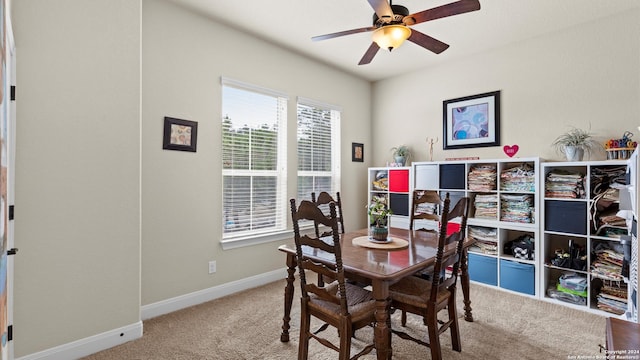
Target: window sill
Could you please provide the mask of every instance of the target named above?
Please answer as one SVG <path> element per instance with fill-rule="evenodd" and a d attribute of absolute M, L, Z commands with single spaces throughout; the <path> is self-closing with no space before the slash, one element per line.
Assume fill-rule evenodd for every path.
<path fill-rule="evenodd" d="M 220 242 L 223 250 L 228 250 L 250 246 L 285 240 L 293 240 L 293 230 L 291 229 L 280 231 L 262 235 L 255 235 L 244 237 L 239 237 L 231 239 L 225 239 Z M 309 225 L 301 228 L 303 234 L 307 233 L 311 234 L 314 230 L 313 226 Z"/>

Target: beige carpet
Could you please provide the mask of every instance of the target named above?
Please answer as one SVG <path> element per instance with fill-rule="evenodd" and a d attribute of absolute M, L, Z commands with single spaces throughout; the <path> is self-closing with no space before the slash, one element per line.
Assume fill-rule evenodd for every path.
<path fill-rule="evenodd" d="M 86 360 L 126 359 L 171 360 L 220 359 L 229 360 L 252 359 L 297 359 L 299 316 L 299 293 L 296 288 L 290 333 L 290 343 L 280 343 L 283 309 L 283 280 L 152 319 L 144 322 L 144 334 L 142 338 L 90 356 Z M 458 293 L 462 346 L 461 354 L 451 350 L 449 333 L 441 335 L 444 359 L 536 359 L 596 358 L 600 354 L 598 344 L 604 344 L 605 318 L 600 316 L 478 285 L 471 284 L 471 294 L 474 323 L 463 321 L 462 314 L 461 292 Z M 393 335 L 393 359 L 431 359 L 429 349 Z M 337 353 L 311 341 L 310 359 L 337 359 Z M 427 335 L 422 320 L 410 315 L 407 332 Z M 352 352 L 362 347 L 363 342 L 372 340 L 372 330 L 363 328 L 357 333 Z M 392 326 L 399 327 L 399 312 L 392 317 Z M 375 350 L 362 359 L 375 359 Z M 331 328 L 323 333 L 334 337 L 335 332 Z"/>

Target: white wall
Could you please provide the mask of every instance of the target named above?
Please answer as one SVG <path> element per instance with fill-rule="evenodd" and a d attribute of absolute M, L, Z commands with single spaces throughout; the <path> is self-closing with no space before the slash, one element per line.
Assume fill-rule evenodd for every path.
<path fill-rule="evenodd" d="M 295 143 L 296 95 L 342 106 L 342 191 L 347 227 L 351 229 L 365 225 L 364 207 L 367 193 L 360 185 L 366 182 L 366 163 L 351 163 L 351 142 L 368 143 L 370 138 L 370 83 L 333 69 L 228 28 L 164 1 L 144 0 L 143 5 L 143 159 L 142 166 L 143 224 L 142 249 L 142 304 L 145 305 L 284 267 L 284 256 L 276 250 L 283 241 L 231 250 L 222 250 L 219 243 L 222 231 L 221 122 L 221 76 L 227 77 L 283 92 L 290 96 L 288 112 L 289 143 Z M 162 150 L 162 129 L 164 115 L 198 122 L 197 153 Z M 288 198 L 296 196 L 296 147 L 288 152 L 289 178 Z M 209 260 L 217 260 L 217 274 L 207 274 Z"/>
<path fill-rule="evenodd" d="M 19 357 L 117 328 L 137 323 L 140 317 L 140 1 L 124 0 L 21 0 L 13 2 L 13 21 L 17 58 L 16 190 L 15 245 L 19 250 L 15 258 L 14 329 L 15 356 Z"/>
<path fill-rule="evenodd" d="M 291 97 L 289 112 L 289 141 L 295 142 L 295 101 L 297 95 L 342 106 L 342 188 L 348 229 L 365 226 L 361 209 L 366 201 L 366 192 L 359 184 L 366 182 L 366 163 L 350 163 L 350 142 L 370 142 L 370 83 L 219 25 L 214 22 L 160 0 L 131 1 L 127 0 L 23 0 L 14 2 L 13 19 L 18 56 L 16 242 L 20 254 L 16 259 L 14 337 L 16 357 L 38 357 L 72 353 L 69 349 L 108 336 L 104 333 L 140 322 L 140 306 L 163 301 L 285 267 L 283 255 L 276 250 L 279 243 L 222 251 L 219 243 L 221 235 L 220 76 L 226 76 L 288 93 Z M 198 153 L 162 150 L 162 127 L 164 115 L 199 121 Z M 207 271 L 208 260 L 218 261 L 218 272 L 210 276 Z M 295 148 L 289 151 L 289 168 L 295 169 L 297 162 Z M 295 171 L 290 172 L 289 196 L 295 196 Z"/>
<path fill-rule="evenodd" d="M 501 90 L 501 145 L 519 145 L 518 157 L 539 156 L 548 159 L 562 159 L 551 147 L 553 140 L 572 125 L 592 130 L 598 140 L 618 138 L 627 130 L 637 133 L 634 139 L 640 138 L 639 124 L 640 98 L 640 10 L 636 10 L 502 48 L 436 67 L 375 83 L 373 90 L 373 140 L 376 144 L 373 165 L 380 166 L 391 160 L 389 148 L 404 143 L 414 149 L 414 161 L 429 161 L 426 137 L 438 137 L 439 141 L 434 147 L 434 160 L 443 160 L 449 157 L 476 156 L 483 158 L 507 158 L 501 146 L 460 150 L 443 150 L 442 100 Z M 390 119 L 402 121 L 404 126 L 388 126 Z M 605 159 L 604 151 L 593 159 Z"/>

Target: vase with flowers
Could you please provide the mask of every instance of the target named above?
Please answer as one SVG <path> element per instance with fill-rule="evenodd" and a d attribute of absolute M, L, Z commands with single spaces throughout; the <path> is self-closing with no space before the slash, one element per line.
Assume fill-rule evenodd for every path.
<path fill-rule="evenodd" d="M 367 207 L 371 226 L 371 236 L 374 241 L 387 241 L 388 237 L 388 230 L 389 216 L 394 213 L 387 206 L 385 197 L 374 197 L 371 202 Z"/>

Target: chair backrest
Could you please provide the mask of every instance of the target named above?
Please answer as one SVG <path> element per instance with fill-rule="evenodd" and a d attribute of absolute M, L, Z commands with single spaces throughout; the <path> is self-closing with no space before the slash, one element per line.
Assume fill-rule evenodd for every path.
<path fill-rule="evenodd" d="M 466 227 L 469 210 L 469 197 L 462 197 L 456 204 L 453 209 L 449 210 L 450 204 L 449 194 L 447 192 L 441 215 L 441 221 L 436 258 L 436 262 L 434 268 L 431 292 L 431 299 L 435 301 L 437 297 L 438 292 L 445 288 L 449 289 L 456 284 L 458 272 L 462 256 L 463 245 L 466 235 Z M 460 218 L 460 229 L 447 235 L 448 224 L 451 219 Z M 449 252 L 453 244 L 455 244 L 454 251 Z M 450 274 L 446 269 L 451 268 Z"/>
<path fill-rule="evenodd" d="M 294 233 L 302 296 L 308 300 L 311 293 L 324 300 L 340 305 L 342 315 L 348 314 L 345 280 L 342 258 L 335 203 L 329 202 L 329 216 L 325 216 L 319 207 L 311 201 L 303 200 L 296 210 L 296 200 L 291 198 L 290 202 Z M 312 237 L 300 234 L 299 224 L 300 220 L 311 220 L 332 229 L 332 239 L 331 243 L 318 237 Z M 330 267 L 303 257 L 302 246 L 307 246 L 314 250 L 321 250 L 329 254 L 335 267 Z M 306 282 L 311 271 L 326 278 L 335 279 L 338 283 L 338 290 L 335 295 L 330 293 L 326 288 L 317 286 L 317 284 Z"/>
<path fill-rule="evenodd" d="M 341 202 L 340 192 L 336 192 L 336 200 L 327 192 L 323 191 L 316 197 L 316 193 L 314 192 L 311 193 L 312 202 L 320 208 L 322 209 L 327 207 L 331 202 L 335 203 L 337 212 L 337 219 L 339 227 L 341 233 L 345 233 L 344 223 Z M 314 221 L 314 225 L 317 237 L 322 237 L 331 235 L 331 231 L 324 231 L 321 235 L 320 231 L 320 227 L 318 223 Z M 325 210 L 325 215 L 327 214 Z"/>
<path fill-rule="evenodd" d="M 413 191 L 412 209 L 410 216 L 409 230 L 414 230 L 416 220 L 422 220 L 420 219 L 428 220 L 439 221 L 440 217 L 438 214 L 438 208 L 442 202 L 437 191 L 431 190 L 419 190 L 417 189 Z"/>

